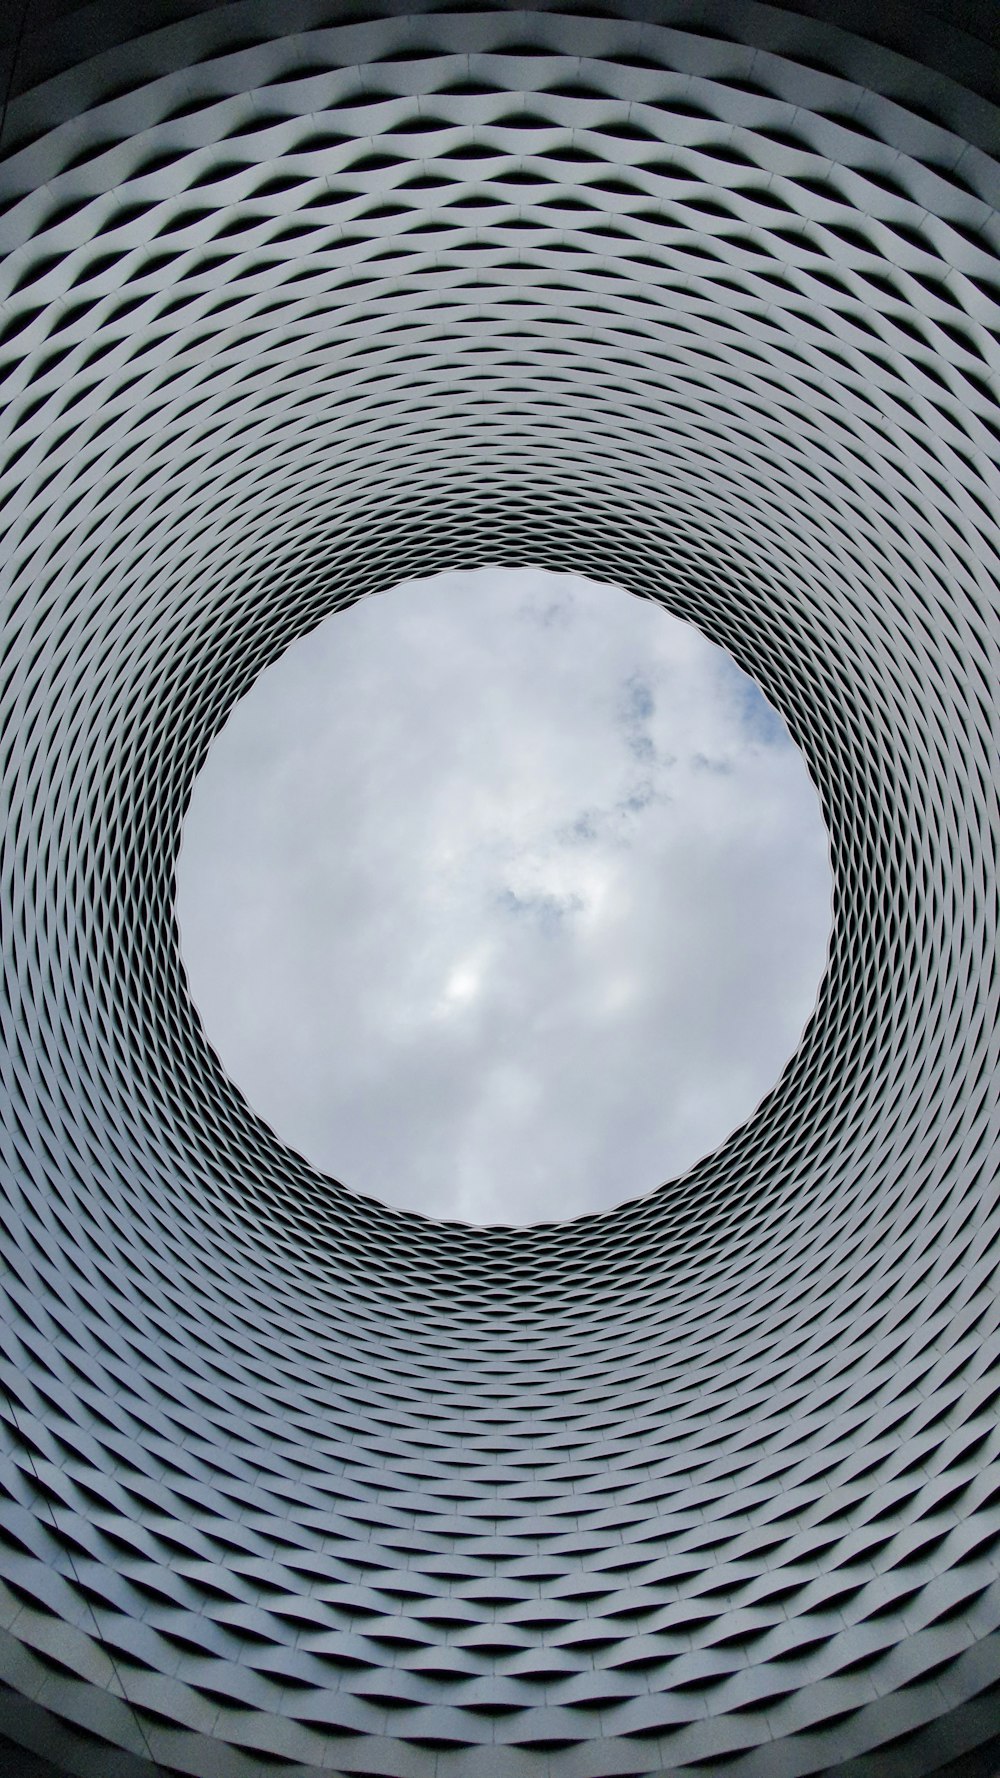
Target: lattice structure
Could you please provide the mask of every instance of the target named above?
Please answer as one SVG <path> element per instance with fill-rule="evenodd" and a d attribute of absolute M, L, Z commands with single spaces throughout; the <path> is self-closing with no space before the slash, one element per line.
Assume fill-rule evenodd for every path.
<path fill-rule="evenodd" d="M 3 1732 L 69 1773 L 339 1773 L 392 1778 L 585 1778 L 723 1770 L 740 1778 L 916 1778 L 960 1756 L 978 1773 L 1000 1725 L 996 929 L 1000 269 L 991 49 L 971 7 L 762 6 L 751 0 L 564 0 L 530 10 L 279 0 L 67 7 L 31 0 L 12 33 L 2 181 L 3 575 L 4 960 L 2 1615 Z M 474 1230 L 393 1212 L 317 1175 L 273 1138 L 223 1076 L 189 1001 L 173 917 L 173 867 L 186 798 L 211 738 L 261 667 L 329 611 L 407 576 L 490 561 L 579 570 L 660 600 L 728 648 L 784 714 L 820 789 L 837 873 L 828 976 L 798 1052 L 754 1118 L 688 1176 L 610 1214 L 529 1230 Z"/>

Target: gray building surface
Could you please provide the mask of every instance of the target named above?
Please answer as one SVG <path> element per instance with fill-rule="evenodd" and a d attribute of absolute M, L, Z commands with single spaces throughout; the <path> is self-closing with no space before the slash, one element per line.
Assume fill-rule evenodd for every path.
<path fill-rule="evenodd" d="M 28 0 L 5 13 L 0 316 L 4 857 L 0 1717 L 7 1771 L 115 1778 L 340 1773 L 379 1778 L 792 1778 L 991 1774 L 1000 1766 L 1000 1378 L 997 1289 L 997 745 L 1000 284 L 998 10 L 993 4 L 726 0 L 559 0 L 530 7 L 374 0 Z M 830 965 L 800 1048 L 754 1118 L 684 1178 L 608 1214 L 528 1229 L 473 1229 L 395 1212 L 317 1175 L 274 1139 L 223 1075 L 188 996 L 173 912 L 173 867 L 192 778 L 230 707 L 264 665 L 330 611 L 408 576 L 497 562 L 579 570 L 661 601 L 729 649 L 784 715 L 821 793 L 837 882 Z"/>

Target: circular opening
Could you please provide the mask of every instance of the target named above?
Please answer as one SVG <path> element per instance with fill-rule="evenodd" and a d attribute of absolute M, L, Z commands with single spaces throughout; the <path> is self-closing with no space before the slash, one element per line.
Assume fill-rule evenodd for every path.
<path fill-rule="evenodd" d="M 486 568 L 403 585 L 333 615 L 261 675 L 215 742 L 193 791 L 177 873 L 178 914 L 191 992 L 208 1037 L 232 1079 L 277 1134 L 324 1172 L 397 1206 L 470 1222 L 522 1224 L 569 1217 L 641 1194 L 690 1167 L 748 1117 L 795 1048 L 823 975 L 832 915 L 827 838 L 816 792 L 779 716 L 725 652 L 651 601 L 570 574 Z"/>

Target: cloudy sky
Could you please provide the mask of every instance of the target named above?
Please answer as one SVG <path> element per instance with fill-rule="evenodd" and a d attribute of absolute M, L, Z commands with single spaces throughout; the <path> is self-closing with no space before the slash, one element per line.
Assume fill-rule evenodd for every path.
<path fill-rule="evenodd" d="M 234 712 L 196 783 L 178 869 L 178 914 L 191 991 L 209 1040 L 253 1107 L 292 1148 L 357 1190 L 428 1214 L 481 1223 L 523 1223 L 571 1216 L 647 1192 L 716 1147 L 776 1081 L 813 1006 L 825 960 L 832 908 L 827 843 L 816 794 L 779 718 L 727 655 L 649 602 L 569 575 L 492 569 L 407 584 L 333 616 L 265 672 Z"/>

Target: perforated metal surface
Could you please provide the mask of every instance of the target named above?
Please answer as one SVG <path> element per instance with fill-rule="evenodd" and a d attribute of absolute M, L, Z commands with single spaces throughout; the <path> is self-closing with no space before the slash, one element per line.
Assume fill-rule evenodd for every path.
<path fill-rule="evenodd" d="M 861 8 L 832 23 L 748 2 L 365 14 L 333 0 L 241 0 L 212 8 L 26 10 L 6 114 L 3 235 L 4 786 L 11 813 L 2 889 L 5 945 L 3 1194 L 2 1731 L 69 1772 L 310 1773 L 569 1778 L 724 1769 L 745 1778 L 930 1773 L 1000 1728 L 996 1244 L 996 737 L 1000 287 L 990 43 L 911 7 L 907 55 L 866 40 Z M 568 1225 L 506 1232 L 438 1225 L 384 1208 L 317 1176 L 276 1142 L 223 1077 L 191 1008 L 176 943 L 172 873 L 185 801 L 210 739 L 261 667 L 330 610 L 407 576 L 501 560 L 579 570 L 658 598 L 729 648 L 783 713 L 821 790 L 836 870 L 834 947 L 817 1011 L 775 1092 L 715 1156 L 646 1200 Z M 870 28 L 906 34 L 905 15 L 889 8 Z"/>

